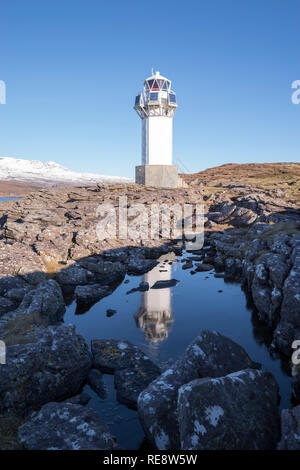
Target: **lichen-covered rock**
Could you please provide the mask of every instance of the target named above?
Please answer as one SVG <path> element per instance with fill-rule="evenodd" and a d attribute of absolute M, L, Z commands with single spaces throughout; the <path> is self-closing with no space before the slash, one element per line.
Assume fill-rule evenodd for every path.
<path fill-rule="evenodd" d="M 300 406 L 294 407 L 296 408 L 282 410 L 281 417 L 281 440 L 278 445 L 277 450 L 300 450 Z"/>
<path fill-rule="evenodd" d="M 36 327 L 41 325 L 45 327 L 49 325 L 53 325 L 57 324 L 62 320 L 65 309 L 65 302 L 59 285 L 53 280 L 44 281 L 30 289 L 27 289 L 22 301 L 15 310 L 11 310 L 3 314 L 0 319 L 0 336 L 7 341 L 7 336 L 10 336 L 8 344 L 16 344 L 24 341 L 20 339 L 20 336 L 25 336 L 32 335 Z"/>
<path fill-rule="evenodd" d="M 137 409 L 137 401 L 140 394 L 148 385 L 160 375 L 161 371 L 156 365 L 150 361 L 144 361 L 141 365 L 137 365 L 132 368 L 120 370 L 116 371 L 114 375 L 114 382 L 117 392 L 117 398 L 119 402 L 124 404 L 130 408 Z"/>
<path fill-rule="evenodd" d="M 158 366 L 153 363 L 146 354 L 128 341 L 121 341 L 109 339 L 107 340 L 93 340 L 91 348 L 93 357 L 93 367 L 107 373 L 115 373 L 115 386 L 117 390 L 117 397 L 120 402 L 131 408 L 136 408 L 137 404 L 137 399 L 139 395 L 155 378 L 159 376 L 161 372 Z"/>
<path fill-rule="evenodd" d="M 84 268 L 77 264 L 73 264 L 66 268 L 61 269 L 60 271 L 55 274 L 55 278 L 59 284 L 64 285 L 84 285 L 88 283 L 90 278 L 92 277 L 92 273 Z"/>
<path fill-rule="evenodd" d="M 178 390 L 181 386 L 197 378 L 210 377 L 218 377 L 247 368 L 258 367 L 258 364 L 252 362 L 244 349 L 230 339 L 225 337 L 218 333 L 205 330 L 200 332 L 198 336 L 191 344 L 180 359 L 174 365 L 155 380 L 141 393 L 138 399 L 138 405 L 139 417 L 147 437 L 153 446 L 161 450 L 168 449 L 176 449 L 180 448 L 179 430 L 176 411 Z"/>
<path fill-rule="evenodd" d="M 225 259 L 225 278 L 230 279 L 240 280 L 241 279 L 242 271 L 242 263 L 240 259 L 238 258 L 232 258 L 230 257 Z"/>
<path fill-rule="evenodd" d="M 24 297 L 20 305 L 18 310 L 23 313 L 39 315 L 42 318 L 46 319 L 49 324 L 54 324 L 61 320 L 65 311 L 65 304 L 60 287 L 55 280 L 49 280 L 39 284 L 35 289 L 28 292 Z"/>
<path fill-rule="evenodd" d="M 111 287 L 98 284 L 91 284 L 93 285 L 78 286 L 76 287 L 75 292 L 75 296 L 77 303 L 82 304 L 90 304 L 96 302 L 100 300 L 104 297 L 112 293 Z"/>
<path fill-rule="evenodd" d="M 133 275 L 143 274 L 147 272 L 156 266 L 158 263 L 157 261 L 140 257 L 134 254 L 133 253 L 130 257 L 128 264 L 128 274 L 135 274 Z"/>
<path fill-rule="evenodd" d="M 181 387 L 178 393 L 178 415 L 181 449 L 188 450 L 266 450 L 275 448 L 280 436 L 280 420 L 278 410 L 278 387 L 276 381 L 270 373 L 249 369 L 230 374 L 224 377 L 197 379 Z"/>
<path fill-rule="evenodd" d="M 114 436 L 111 435 L 108 428 L 95 411 L 80 405 L 68 403 L 58 403 L 52 402 L 43 406 L 40 411 L 33 413 L 19 429 L 18 435 L 20 442 L 26 450 L 117 450 L 119 447 Z"/>
<path fill-rule="evenodd" d="M 35 330 L 34 337 L 30 343 L 7 346 L 6 355 L 6 365 L 0 365 L 0 413 L 9 410 L 14 410 L 24 416 L 30 411 L 50 401 L 57 400 L 76 394 L 85 380 L 91 364 L 90 354 L 83 338 L 75 333 L 75 327 L 71 325 L 67 326 L 63 325 L 44 328 L 40 327 Z"/>
<path fill-rule="evenodd" d="M 102 340 L 91 340 L 91 348 L 93 360 L 93 367 L 105 373 L 113 373 L 118 370 L 131 368 L 138 364 L 148 363 L 150 360 L 146 354 L 130 342 L 124 340 L 104 339 Z"/>

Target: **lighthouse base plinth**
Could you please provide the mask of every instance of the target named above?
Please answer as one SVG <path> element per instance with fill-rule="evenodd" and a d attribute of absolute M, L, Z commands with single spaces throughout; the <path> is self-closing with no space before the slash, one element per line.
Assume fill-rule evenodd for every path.
<path fill-rule="evenodd" d="M 158 187 L 165 188 L 177 188 L 180 184 L 178 176 L 178 167 L 175 165 L 141 165 L 136 167 L 135 176 L 135 180 L 136 184 L 140 184 L 148 186 Z"/>

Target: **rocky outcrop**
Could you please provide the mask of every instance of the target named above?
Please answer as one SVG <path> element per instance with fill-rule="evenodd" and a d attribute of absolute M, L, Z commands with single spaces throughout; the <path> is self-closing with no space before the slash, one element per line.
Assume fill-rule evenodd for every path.
<path fill-rule="evenodd" d="M 75 395 L 85 380 L 91 364 L 90 354 L 86 344 L 82 337 L 76 334 L 73 326 L 51 326 L 47 328 L 37 328 L 34 333 L 34 338 L 31 343 L 8 346 L 6 353 L 6 364 L 0 366 L 0 413 L 10 410 L 25 415 L 31 410 L 35 409 L 50 401 L 63 399 L 68 396 Z"/>
<path fill-rule="evenodd" d="M 300 450 L 300 406 L 294 407 L 296 408 L 282 410 L 281 419 L 281 440 L 278 445 L 278 450 Z"/>
<path fill-rule="evenodd" d="M 292 352 L 291 347 L 293 341 L 300 338 L 300 260 L 300 235 L 295 227 L 291 226 L 291 234 L 277 232 L 276 228 L 264 223 L 257 223 L 251 227 L 247 234 L 242 237 L 240 233 L 233 231 L 229 234 L 223 233 L 217 233 L 210 236 L 210 242 L 215 250 L 214 261 L 217 269 L 224 270 L 224 277 L 228 279 L 234 279 L 242 282 L 250 294 L 258 313 L 259 318 L 274 329 L 273 346 L 286 355 L 290 357 Z M 284 226 L 280 229 L 284 232 Z"/>
<path fill-rule="evenodd" d="M 50 402 L 42 407 L 40 411 L 33 413 L 19 429 L 18 436 L 20 442 L 26 450 L 115 450 L 119 449 L 116 438 L 110 434 L 109 429 L 96 412 L 83 406 L 69 403 L 60 403 Z"/>
<path fill-rule="evenodd" d="M 96 302 L 97 302 L 104 297 L 112 293 L 112 291 L 109 286 L 105 286 L 98 284 L 91 284 L 93 285 L 78 286 L 76 287 L 75 292 L 75 296 L 77 303 L 82 304 L 90 304 Z"/>
<path fill-rule="evenodd" d="M 197 379 L 179 388 L 177 409 L 181 449 L 186 450 L 266 450 L 275 448 L 280 437 L 280 420 L 278 410 L 278 387 L 273 376 L 269 373 L 251 369 L 248 369 L 233 373 L 224 377 Z"/>
<path fill-rule="evenodd" d="M 195 379 L 207 377 L 220 377 L 230 373 L 253 367 L 258 367 L 258 364 L 253 363 L 243 348 L 229 339 L 217 333 L 204 330 L 198 336 L 178 361 L 155 380 L 141 393 L 138 399 L 138 406 L 139 416 L 146 435 L 152 446 L 161 450 L 168 449 L 180 449 L 179 425 L 177 411 L 177 401 L 179 388 Z"/>
<path fill-rule="evenodd" d="M 127 341 L 119 341 L 110 339 L 108 340 L 93 340 L 91 347 L 93 359 L 93 367 L 107 373 L 114 373 L 114 381 L 117 392 L 117 400 L 131 408 L 136 408 L 138 396 L 161 372 L 159 368 L 139 349 Z"/>

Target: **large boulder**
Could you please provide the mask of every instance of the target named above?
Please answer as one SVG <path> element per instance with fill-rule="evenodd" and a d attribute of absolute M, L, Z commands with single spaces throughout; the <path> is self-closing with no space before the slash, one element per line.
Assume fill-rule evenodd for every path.
<path fill-rule="evenodd" d="M 281 440 L 278 445 L 278 450 L 300 450 L 300 405 L 292 409 L 286 409 L 282 410 L 281 417 Z"/>
<path fill-rule="evenodd" d="M 34 341 L 33 337 L 35 329 L 40 326 L 46 327 L 50 325 L 54 325 L 60 323 L 63 317 L 65 310 L 65 302 L 59 285 L 53 280 L 49 280 L 42 282 L 33 288 L 28 290 L 19 306 L 15 310 L 9 311 L 2 315 L 0 319 L 0 337 L 5 341 L 7 345 L 17 344 Z M 17 291 L 21 289 L 11 289 Z M 18 293 L 14 293 L 16 296 Z"/>
<path fill-rule="evenodd" d="M 158 366 L 153 363 L 145 353 L 128 341 L 121 341 L 110 339 L 105 340 L 93 340 L 91 347 L 93 358 L 93 367 L 105 373 L 115 373 L 114 381 L 117 392 L 117 400 L 131 408 L 136 408 L 138 396 L 155 378 L 159 376 L 161 372 Z"/>
<path fill-rule="evenodd" d="M 111 287 L 98 284 L 91 284 L 93 285 L 78 286 L 76 287 L 75 292 L 75 297 L 78 304 L 90 304 L 96 302 L 100 300 L 104 297 L 112 293 Z"/>
<path fill-rule="evenodd" d="M 49 280 L 39 284 L 36 289 L 28 292 L 24 297 L 19 307 L 19 310 L 27 314 L 32 314 L 37 315 L 47 320 L 49 324 L 54 324 L 61 320 L 65 312 L 65 304 L 60 287 L 55 280 Z"/>
<path fill-rule="evenodd" d="M 68 403 L 58 403 L 52 402 L 43 406 L 40 411 L 33 413 L 19 429 L 18 436 L 20 442 L 25 449 L 32 450 L 114 450 L 119 449 L 115 437 L 111 435 L 108 428 L 95 411 L 80 405 Z"/>
<path fill-rule="evenodd" d="M 278 387 L 273 376 L 269 373 L 251 369 L 247 369 L 218 378 L 197 379 L 181 387 L 178 394 L 178 415 L 181 449 L 186 450 L 263 450 L 274 449 L 280 437 L 280 420 L 278 410 Z"/>
<path fill-rule="evenodd" d="M 60 271 L 55 274 L 55 278 L 59 284 L 64 285 L 83 285 L 87 284 L 92 277 L 92 273 L 78 264 L 73 264 L 66 268 L 61 269 Z"/>
<path fill-rule="evenodd" d="M 140 395 L 138 399 L 138 405 L 139 417 L 147 437 L 153 446 L 161 450 L 168 449 L 180 449 L 179 429 L 176 410 L 177 404 L 178 389 L 183 385 L 195 379 L 206 377 L 220 377 L 239 370 L 259 367 L 249 357 L 244 349 L 230 339 L 223 336 L 219 333 L 203 330 L 191 344 L 180 359 L 147 387 Z"/>
<path fill-rule="evenodd" d="M 6 365 L 0 365 L 0 413 L 9 410 L 14 410 L 18 413 L 25 415 L 30 411 L 50 401 L 57 400 L 76 394 L 85 380 L 91 364 L 90 354 L 83 338 L 75 333 L 75 327 L 71 325 L 67 326 L 63 325 L 45 328 L 39 327 L 35 330 L 33 339 L 30 343 L 7 346 L 6 355 Z"/>

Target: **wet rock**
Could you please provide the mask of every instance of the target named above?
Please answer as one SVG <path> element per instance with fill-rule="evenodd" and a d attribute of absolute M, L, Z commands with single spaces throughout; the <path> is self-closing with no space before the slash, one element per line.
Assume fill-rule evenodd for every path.
<path fill-rule="evenodd" d="M 111 284 L 121 280 L 124 276 L 126 272 L 126 265 L 119 262 L 115 262 L 104 260 L 98 257 L 92 257 L 92 256 L 78 262 L 81 264 L 79 265 L 85 268 L 89 272 L 88 277 L 91 282 L 97 282 L 101 284 Z M 114 258 L 112 254 L 110 254 L 109 259 L 113 259 Z"/>
<path fill-rule="evenodd" d="M 55 278 L 59 284 L 66 285 L 84 285 L 88 283 L 91 276 L 87 270 L 83 268 L 79 265 L 72 265 L 67 268 L 63 269 L 55 274 Z"/>
<path fill-rule="evenodd" d="M 149 283 L 144 281 L 142 281 L 141 283 L 140 281 L 139 287 L 140 291 L 144 292 L 145 291 L 149 290 Z"/>
<path fill-rule="evenodd" d="M 266 450 L 275 448 L 280 437 L 280 420 L 278 410 L 278 386 L 272 374 L 251 369 L 247 369 L 226 375 L 225 377 L 197 379 L 181 387 L 178 392 L 178 417 L 181 449 L 188 450 Z"/>
<path fill-rule="evenodd" d="M 116 371 L 114 375 L 114 381 L 117 392 L 117 398 L 119 402 L 124 404 L 130 408 L 136 409 L 138 397 L 143 390 L 155 379 L 160 375 L 161 371 L 157 366 L 150 361 L 147 361 L 140 365 L 135 365 L 133 368 Z"/>
<path fill-rule="evenodd" d="M 225 278 L 230 279 L 236 280 L 240 280 L 242 275 L 242 263 L 240 259 L 238 258 L 230 258 L 230 257 L 225 259 Z"/>
<path fill-rule="evenodd" d="M 202 272 L 209 271 L 215 268 L 214 267 L 214 266 L 210 264 L 200 263 L 196 263 L 196 271 L 198 272 Z"/>
<path fill-rule="evenodd" d="M 131 408 L 136 408 L 137 404 L 137 399 L 139 395 L 154 379 L 160 375 L 161 371 L 141 350 L 127 341 L 105 340 L 92 340 L 93 367 L 107 373 L 114 373 L 115 386 L 117 390 L 117 397 L 120 402 Z"/>
<path fill-rule="evenodd" d="M 106 385 L 103 378 L 103 374 L 98 370 L 96 369 L 92 369 L 88 372 L 87 381 L 88 385 L 92 388 L 99 397 L 103 399 L 107 398 L 108 393 Z"/>
<path fill-rule="evenodd" d="M 128 294 L 129 294 L 137 292 L 144 292 L 148 290 L 149 290 L 149 283 L 147 282 L 142 281 L 137 288 L 133 288 L 125 293 Z"/>
<path fill-rule="evenodd" d="M 132 255 L 130 258 L 128 265 L 128 274 L 135 274 L 133 275 L 143 274 L 147 272 L 156 266 L 158 263 L 157 261 L 148 259 L 142 258 Z"/>
<path fill-rule="evenodd" d="M 62 325 L 60 326 L 51 326 L 47 328 L 37 328 L 34 333 L 34 337 L 30 343 L 7 346 L 6 355 L 6 364 L 0 367 L 0 413 L 9 410 L 14 410 L 24 416 L 31 410 L 53 400 L 58 400 L 76 394 L 86 378 L 88 370 L 91 365 L 90 354 L 86 344 L 82 337 L 75 334 L 75 327 Z"/>
<path fill-rule="evenodd" d="M 140 420 L 146 435 L 151 444 L 158 449 L 176 449 L 180 448 L 179 430 L 176 411 L 177 403 L 178 389 L 183 385 L 198 378 L 209 377 L 218 377 L 247 368 L 257 368 L 259 364 L 253 363 L 243 348 L 231 340 L 215 332 L 203 330 L 191 344 L 180 359 L 147 387 L 140 395 L 138 399 L 138 408 Z"/>
<path fill-rule="evenodd" d="M 19 440 L 26 450 L 114 450 L 119 449 L 115 437 L 111 435 L 108 428 L 95 411 L 80 405 L 68 403 L 58 403 L 52 402 L 43 406 L 39 412 L 34 412 L 19 429 Z"/>
<path fill-rule="evenodd" d="M 193 268 L 193 262 L 191 260 L 187 260 L 182 266 L 183 271 L 184 270 L 191 269 Z"/>
<path fill-rule="evenodd" d="M 25 313 L 29 315 L 32 314 L 46 320 L 48 324 L 55 324 L 61 320 L 65 311 L 65 304 L 60 287 L 55 280 L 48 280 L 40 284 L 34 289 L 28 292 L 24 297 L 18 309 L 19 313 Z"/>
<path fill-rule="evenodd" d="M 77 303 L 82 304 L 89 304 L 97 302 L 104 297 L 110 295 L 112 292 L 111 287 L 98 284 L 91 284 L 93 285 L 77 286 L 75 290 L 75 296 Z"/>
<path fill-rule="evenodd" d="M 107 309 L 106 311 L 106 315 L 107 317 L 111 317 L 117 313 L 117 310 L 113 309 Z"/>
<path fill-rule="evenodd" d="M 140 366 L 143 364 L 148 364 L 151 360 L 142 351 L 130 342 L 123 340 L 103 339 L 105 340 L 91 340 L 91 348 L 93 360 L 93 367 L 105 373 L 113 373 L 118 370 L 134 368 L 136 365 Z"/>
<path fill-rule="evenodd" d="M 278 445 L 277 450 L 300 450 L 300 406 L 294 407 L 296 408 L 282 410 L 281 417 L 281 440 Z"/>
<path fill-rule="evenodd" d="M 176 286 L 179 282 L 179 281 L 175 279 L 171 279 L 169 280 L 160 280 L 155 282 L 151 288 L 152 289 L 159 289 L 168 288 Z"/>

